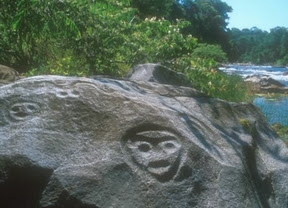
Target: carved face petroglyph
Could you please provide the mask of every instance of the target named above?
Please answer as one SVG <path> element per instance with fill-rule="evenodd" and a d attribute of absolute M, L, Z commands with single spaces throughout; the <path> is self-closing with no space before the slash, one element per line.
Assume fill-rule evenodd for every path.
<path fill-rule="evenodd" d="M 172 179 L 178 170 L 181 158 L 182 145 L 176 135 L 172 133 L 167 131 L 157 130 L 151 131 L 141 131 L 136 133 L 129 136 L 128 137 L 125 143 L 125 147 L 126 151 L 130 154 L 132 161 L 143 169 L 147 170 L 151 174 L 161 181 L 166 181 Z"/>
<path fill-rule="evenodd" d="M 13 118 L 15 120 L 23 120 L 27 118 L 28 117 L 32 116 L 39 111 L 40 107 L 37 103 L 29 102 L 19 102 L 21 103 L 17 103 L 13 105 L 12 105 L 9 112 L 12 119 Z"/>

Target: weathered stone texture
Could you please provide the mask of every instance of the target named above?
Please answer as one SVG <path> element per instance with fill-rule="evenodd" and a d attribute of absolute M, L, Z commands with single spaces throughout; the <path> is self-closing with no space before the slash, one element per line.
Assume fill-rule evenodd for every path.
<path fill-rule="evenodd" d="M 286 146 L 276 135 L 257 108 L 251 104 L 241 103 L 231 103 L 204 96 L 196 90 L 186 87 L 174 86 L 142 81 L 129 81 L 100 78 L 96 80 L 80 78 L 53 76 L 40 76 L 20 80 L 0 88 L 0 207 L 10 208 L 14 207 L 29 208 L 33 207 L 50 208 L 182 208 L 194 207 L 201 208 L 244 207 L 276 207 L 282 208 L 288 206 L 288 154 Z"/>

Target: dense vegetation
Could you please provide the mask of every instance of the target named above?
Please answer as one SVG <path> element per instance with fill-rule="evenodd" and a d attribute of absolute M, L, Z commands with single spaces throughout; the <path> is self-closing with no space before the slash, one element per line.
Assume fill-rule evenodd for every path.
<path fill-rule="evenodd" d="M 230 10 L 229 6 L 221 1 L 213 0 L 180 1 L 170 0 L 149 1 L 136 0 L 68 0 L 19 0 L 15 1 L 3 0 L 0 3 L 0 63 L 14 67 L 19 71 L 29 75 L 46 74 L 54 74 L 87 76 L 95 74 L 106 74 L 116 76 L 124 76 L 133 65 L 149 62 L 157 62 L 184 73 L 190 78 L 197 88 L 210 95 L 230 100 L 242 100 L 245 93 L 241 79 L 237 77 L 231 77 L 217 70 L 218 63 L 227 61 L 226 55 L 220 47 L 218 38 L 225 32 L 227 14 Z"/>
<path fill-rule="evenodd" d="M 28 75 L 47 74 L 53 74 L 87 76 L 97 74 L 104 74 L 116 76 L 125 76 L 131 67 L 137 64 L 151 62 L 159 63 L 186 74 L 198 89 L 212 96 L 234 101 L 244 100 L 246 96 L 245 86 L 239 77 L 226 75 L 217 70 L 218 64 L 228 60 L 263 63 L 264 62 L 274 62 L 286 64 L 287 54 L 287 47 L 279 47 L 286 39 L 286 29 L 276 29 L 269 33 L 256 30 L 240 31 L 236 29 L 227 30 L 228 13 L 232 11 L 231 7 L 220 0 L 96 0 L 1 0 L 0 5 L 0 64 L 11 66 Z M 264 42 L 253 33 L 263 36 Z M 268 59 L 263 55 L 272 56 Z M 273 49 L 273 53 L 268 51 Z"/>
<path fill-rule="evenodd" d="M 254 28 L 241 30 L 234 28 L 228 31 L 230 42 L 230 51 L 229 53 L 230 61 L 234 62 L 238 62 L 260 64 L 272 64 L 282 66 L 288 65 L 288 28 L 278 27 L 271 29 L 270 32 L 263 31 L 255 27 Z"/>

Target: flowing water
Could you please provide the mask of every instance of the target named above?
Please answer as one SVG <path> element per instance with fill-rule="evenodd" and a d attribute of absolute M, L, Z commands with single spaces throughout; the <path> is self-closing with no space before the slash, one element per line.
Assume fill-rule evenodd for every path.
<path fill-rule="evenodd" d="M 288 96 L 280 96 L 270 99 L 263 97 L 257 97 L 253 100 L 253 104 L 260 108 L 271 124 L 278 123 L 283 125 L 288 126 Z M 288 87 L 288 68 L 286 67 L 259 66 L 237 65 L 228 65 L 228 66 L 220 68 L 223 72 L 224 71 L 229 74 L 237 74 L 245 78 L 248 76 L 253 75 L 269 76 L 274 79 L 284 84 Z"/>

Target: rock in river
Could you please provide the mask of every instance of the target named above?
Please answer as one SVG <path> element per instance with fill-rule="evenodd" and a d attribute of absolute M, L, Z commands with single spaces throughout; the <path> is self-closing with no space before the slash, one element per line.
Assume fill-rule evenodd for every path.
<path fill-rule="evenodd" d="M 285 85 L 278 81 L 268 76 L 264 75 L 252 75 L 247 77 L 246 76 L 245 82 L 249 83 L 249 85 L 252 91 L 256 93 L 288 93 L 288 89 Z"/>

